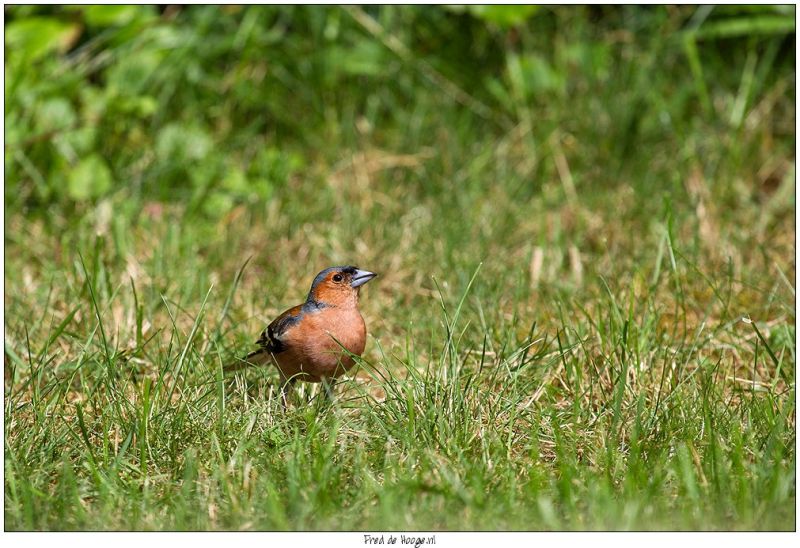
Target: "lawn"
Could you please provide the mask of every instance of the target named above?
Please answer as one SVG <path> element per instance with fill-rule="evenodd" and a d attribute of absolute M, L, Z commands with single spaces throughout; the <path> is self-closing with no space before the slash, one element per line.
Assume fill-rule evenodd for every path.
<path fill-rule="evenodd" d="M 4 513 L 6 530 L 795 530 L 796 524 L 795 8 L 791 7 L 290 7 L 13 6 L 5 9 Z M 318 385 L 301 385 L 287 411 L 280 406 L 277 371 L 266 367 L 223 376 L 222 366 L 252 349 L 263 327 L 283 310 L 302 301 L 318 270 L 349 263 L 381 274 L 361 291 L 361 309 L 370 335 L 357 371 L 337 384 L 332 404 L 320 398 Z"/>

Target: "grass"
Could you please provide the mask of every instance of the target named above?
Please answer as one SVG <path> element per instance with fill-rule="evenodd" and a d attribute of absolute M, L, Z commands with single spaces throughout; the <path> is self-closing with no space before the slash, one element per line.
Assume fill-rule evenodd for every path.
<path fill-rule="evenodd" d="M 587 530 L 676 529 L 794 530 L 796 524 L 794 69 L 763 69 L 761 48 L 731 66 L 707 62 L 709 110 L 691 107 L 698 81 L 683 66 L 683 44 L 636 36 L 614 53 L 601 87 L 579 78 L 568 95 L 488 106 L 513 122 L 492 124 L 448 95 L 445 70 L 424 63 L 410 102 L 389 115 L 335 98 L 323 124 L 289 146 L 302 150 L 307 161 L 267 198 L 232 205 L 216 216 L 197 210 L 195 193 L 168 201 L 142 192 L 140 165 L 109 196 L 32 211 L 12 201 L 5 218 L 5 522 L 7 530 L 402 530 L 457 529 Z M 338 384 L 333 405 L 321 403 L 316 386 L 302 386 L 292 407 L 282 412 L 275 371 L 259 368 L 225 379 L 221 365 L 247 350 L 268 320 L 303 298 L 315 273 L 328 265 L 355 263 L 381 274 L 362 291 L 362 309 L 370 336 L 358 373 Z M 244 159 L 257 146 L 241 138 Z"/>

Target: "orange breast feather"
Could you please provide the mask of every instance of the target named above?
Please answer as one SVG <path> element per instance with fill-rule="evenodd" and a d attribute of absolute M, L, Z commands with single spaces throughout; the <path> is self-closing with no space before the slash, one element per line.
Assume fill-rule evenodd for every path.
<path fill-rule="evenodd" d="M 284 334 L 283 340 L 286 350 L 273 356 L 283 377 L 288 378 L 297 376 L 303 380 L 314 382 L 319 382 L 323 377 L 334 378 L 350 369 L 355 363 L 351 354 L 359 356 L 363 353 L 366 340 L 366 330 L 364 321 L 357 309 L 346 310 L 330 307 L 311 313 L 304 314 L 303 318 Z"/>

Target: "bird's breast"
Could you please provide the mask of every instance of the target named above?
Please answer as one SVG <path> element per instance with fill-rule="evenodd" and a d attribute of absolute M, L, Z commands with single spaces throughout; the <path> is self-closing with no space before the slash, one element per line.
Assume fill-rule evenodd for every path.
<path fill-rule="evenodd" d="M 335 376 L 353 366 L 355 361 L 350 354 L 360 356 L 364 351 L 366 339 L 366 328 L 363 318 L 357 309 L 345 310 L 331 306 L 307 315 L 292 333 L 291 350 L 292 360 L 297 362 L 301 370 L 313 376 Z"/>
<path fill-rule="evenodd" d="M 316 322 L 317 336 L 326 341 L 328 347 L 341 351 L 343 346 L 348 352 L 358 355 L 362 353 L 365 347 L 366 331 L 364 320 L 357 309 L 345 310 L 332 309 L 322 309 L 317 315 Z"/>

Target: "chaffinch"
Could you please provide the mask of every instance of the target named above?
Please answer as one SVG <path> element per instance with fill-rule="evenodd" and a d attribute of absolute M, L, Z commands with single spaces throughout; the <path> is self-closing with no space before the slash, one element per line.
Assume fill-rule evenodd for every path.
<path fill-rule="evenodd" d="M 252 365 L 274 364 L 279 371 L 284 406 L 287 392 L 296 379 L 311 382 L 324 382 L 327 395 L 331 396 L 329 383 L 355 365 L 354 356 L 360 356 L 365 348 L 366 336 L 366 325 L 358 309 L 359 288 L 378 275 L 352 266 L 338 266 L 325 269 L 315 277 L 305 303 L 292 307 L 281 314 L 265 328 L 257 342 L 260 348 L 225 368 L 226 372 L 236 370 Z"/>

